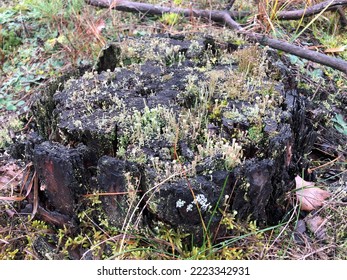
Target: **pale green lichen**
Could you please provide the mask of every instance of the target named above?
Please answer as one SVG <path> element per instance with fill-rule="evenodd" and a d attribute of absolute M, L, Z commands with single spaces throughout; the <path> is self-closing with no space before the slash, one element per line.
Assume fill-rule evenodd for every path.
<path fill-rule="evenodd" d="M 68 123 L 60 123 L 59 127 L 64 127 L 70 133 L 78 133 L 87 125 L 89 129 L 103 132 L 100 142 L 117 140 L 117 157 L 149 166 L 156 170 L 158 182 L 175 174 L 190 176 L 196 175 L 196 167 L 207 158 L 219 158 L 224 162 L 223 169 L 230 170 L 243 162 L 243 145 L 255 145 L 266 140 L 263 133 L 264 117 L 280 120 L 272 109 L 282 102 L 279 83 L 266 78 L 267 60 L 266 49 L 262 50 L 258 46 L 246 47 L 235 52 L 230 52 L 225 49 L 216 50 L 215 46 L 193 39 L 184 54 L 181 50 L 182 46 L 168 38 L 137 39 L 127 39 L 119 44 L 122 68 L 116 68 L 113 72 L 107 71 L 99 74 L 95 72 L 87 72 L 78 80 L 72 79 L 65 84 L 65 89 L 72 93 L 59 103 L 68 110 Z M 175 71 L 184 71 L 185 77 L 179 81 L 185 86 L 169 82 L 171 90 L 179 90 L 176 99 L 181 108 L 177 110 L 173 107 L 160 105 L 148 106 L 145 99 L 157 95 L 145 80 L 150 78 L 155 82 L 166 83 L 177 77 Z M 222 120 L 226 123 L 244 123 L 248 129 L 233 128 L 231 137 L 227 139 L 224 135 L 212 133 L 208 126 L 219 125 Z M 128 104 L 128 90 L 135 91 L 145 95 L 141 109 L 137 109 Z M 178 141 L 185 141 L 193 155 L 187 160 L 178 153 Z M 148 156 L 143 149 L 156 143 L 162 143 L 156 157 Z M 148 62 L 156 69 L 154 73 L 144 73 L 143 65 Z M 196 61 L 196 65 L 187 66 L 183 69 L 178 67 L 188 58 Z M 83 107 L 83 114 L 72 109 L 73 106 Z M 236 107 L 232 101 L 237 100 L 240 104 Z M 238 64 L 238 70 L 234 70 L 234 64 Z M 223 67 L 214 68 L 217 63 Z M 173 69 L 166 66 L 175 64 Z M 140 103 L 141 96 L 137 99 Z"/>

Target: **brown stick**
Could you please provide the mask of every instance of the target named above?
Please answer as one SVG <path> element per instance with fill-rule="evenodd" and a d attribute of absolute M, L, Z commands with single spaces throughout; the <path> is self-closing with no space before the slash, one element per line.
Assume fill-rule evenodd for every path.
<path fill-rule="evenodd" d="M 230 0 L 225 9 L 226 10 L 230 10 L 233 6 L 236 0 Z"/>
<path fill-rule="evenodd" d="M 326 11 L 335 10 L 337 6 L 343 6 L 347 5 L 347 0 L 329 0 L 312 6 L 305 9 L 290 11 L 283 11 L 278 13 L 277 15 L 277 19 L 282 20 L 297 20 L 306 17 L 312 16 L 318 14 L 322 11 L 324 10 Z"/>
<path fill-rule="evenodd" d="M 161 15 L 165 13 L 172 13 L 181 14 L 187 17 L 193 16 L 198 17 L 210 18 L 210 16 L 216 16 L 222 11 L 216 10 L 199 10 L 187 8 L 168 7 L 156 5 L 145 3 L 128 1 L 124 0 L 86 0 L 87 3 L 94 6 L 105 8 L 111 8 L 119 11 L 123 11 L 127 12 L 147 14 L 154 15 Z M 245 12 L 227 11 L 233 19 L 242 18 L 250 14 L 251 13 Z"/>
<path fill-rule="evenodd" d="M 347 62 L 344 60 L 329 56 L 322 53 L 317 52 L 302 48 L 284 41 L 279 40 L 270 38 L 267 36 L 257 33 L 244 31 L 242 28 L 238 33 L 244 34 L 250 39 L 259 43 L 273 48 L 279 50 L 295 55 L 299 57 L 304 58 L 309 60 L 338 70 L 346 74 L 347 74 Z M 234 26 L 236 22 L 231 18 L 226 15 L 226 22 L 230 27 Z"/>
<path fill-rule="evenodd" d="M 205 18 L 228 26 L 239 33 L 244 35 L 251 40 L 258 42 L 262 45 L 271 47 L 297 56 L 338 70 L 346 74 L 347 74 L 347 63 L 345 60 L 334 58 L 318 52 L 305 49 L 286 42 L 270 38 L 268 36 L 244 30 L 232 17 L 232 13 L 228 11 L 221 11 L 213 10 L 209 11 L 205 10 L 174 8 L 163 7 L 161 6 L 144 3 L 119 0 L 114 1 L 104 0 L 87 0 L 87 4 L 105 8 L 110 8 L 122 11 L 141 13 L 153 15 L 161 15 L 165 13 L 176 13 L 181 14 L 187 17 L 192 17 L 190 16 Z M 340 3 L 347 0 L 339 0 Z"/>
<path fill-rule="evenodd" d="M 337 11 L 340 17 L 340 24 L 344 27 L 346 27 L 347 25 L 347 19 L 343 9 L 340 5 L 338 8 L 337 6 Z"/>

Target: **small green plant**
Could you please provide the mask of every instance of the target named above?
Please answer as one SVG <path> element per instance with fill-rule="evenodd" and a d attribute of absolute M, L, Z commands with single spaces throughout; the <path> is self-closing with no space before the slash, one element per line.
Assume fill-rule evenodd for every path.
<path fill-rule="evenodd" d="M 333 120 L 335 129 L 341 133 L 345 135 L 347 135 L 347 124 L 344 120 L 342 115 L 338 114 L 336 114 Z"/>
<path fill-rule="evenodd" d="M 248 137 L 252 142 L 257 143 L 263 139 L 262 127 L 260 126 L 253 126 L 248 129 Z"/>
<path fill-rule="evenodd" d="M 7 121 L 3 126 L 0 126 L 0 148 L 4 148 L 8 146 L 8 145 L 12 143 L 12 139 L 11 139 L 9 134 L 9 130 L 16 131 L 20 130 L 23 126 L 22 122 L 16 117 L 10 117 Z"/>
<path fill-rule="evenodd" d="M 12 30 L 2 30 L 0 27 L 0 45 L 2 50 L 8 52 L 14 49 L 20 45 L 22 44 L 22 39 Z"/>
<path fill-rule="evenodd" d="M 173 13 L 167 13 L 162 15 L 161 20 L 163 23 L 171 26 L 175 25 L 181 20 L 181 16 L 179 14 Z"/>
<path fill-rule="evenodd" d="M 44 19 L 50 21 L 53 25 L 57 23 L 57 20 L 61 19 L 62 20 L 66 20 L 71 19 L 71 17 L 81 12 L 85 1 L 79 0 L 27 0 L 23 2 L 31 9 L 30 14 L 39 19 Z"/>
<path fill-rule="evenodd" d="M 13 100 L 11 95 L 5 94 L 0 94 L 0 110 L 3 109 L 5 109 L 9 111 L 15 111 L 20 107 L 25 104 L 25 102 L 21 100 L 22 101 L 17 101 Z"/>

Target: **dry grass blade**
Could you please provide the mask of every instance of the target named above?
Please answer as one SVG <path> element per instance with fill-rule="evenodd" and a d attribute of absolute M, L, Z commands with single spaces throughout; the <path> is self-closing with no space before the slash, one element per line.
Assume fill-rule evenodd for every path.
<path fill-rule="evenodd" d="M 19 184 L 21 180 L 21 176 L 26 169 L 32 165 L 31 163 L 27 165 L 23 168 L 20 168 L 20 166 L 14 163 L 10 163 L 0 167 L 0 176 L 1 174 L 0 181 L 0 190 L 2 190 L 9 186 L 11 186 Z"/>
<path fill-rule="evenodd" d="M 23 196 L 12 196 L 8 197 L 0 196 L 0 200 L 7 201 L 22 201 L 26 198 Z"/>
<path fill-rule="evenodd" d="M 141 192 L 141 190 L 137 190 L 137 191 L 118 192 L 112 192 L 98 193 L 86 194 L 82 196 L 85 198 L 86 198 L 98 196 L 112 196 L 121 195 L 125 195 L 133 193 L 137 193 Z"/>
<path fill-rule="evenodd" d="M 38 176 L 35 171 L 33 178 L 34 191 L 33 206 L 33 210 L 32 214 L 31 219 L 32 220 L 37 212 L 39 203 L 37 202 L 39 201 L 38 194 L 39 189 Z"/>
<path fill-rule="evenodd" d="M 137 209 L 139 209 L 141 204 L 145 199 L 146 201 L 146 205 L 150 201 L 156 191 L 159 190 L 162 185 L 166 182 L 177 176 L 179 176 L 183 174 L 183 172 L 178 172 L 180 173 L 175 173 L 146 191 L 142 196 L 133 210 L 130 206 L 128 210 L 132 212 L 127 213 L 127 218 L 129 213 L 129 218 L 124 220 L 124 224 L 122 230 L 122 231 L 127 232 L 128 232 L 131 224 L 132 219 L 133 220 L 136 213 Z M 122 254 L 122 251 L 124 247 L 125 239 L 126 236 L 124 235 L 121 241 L 120 246 L 119 253 L 117 256 Z M 140 218 L 137 218 L 135 222 L 133 223 L 136 225 L 140 222 Z M 138 216 L 140 217 L 145 208 L 145 206 L 144 206 L 141 211 L 140 215 Z M 146 199 L 147 194 L 148 195 L 150 196 Z"/>
<path fill-rule="evenodd" d="M 335 163 L 336 161 L 340 160 L 341 156 L 341 155 L 339 156 L 333 160 L 326 163 L 322 165 L 318 166 L 314 168 L 308 168 L 308 172 L 311 173 L 315 170 L 321 168 L 322 168 Z"/>
<path fill-rule="evenodd" d="M 0 238 L 0 243 L 9 244 L 9 242 L 5 240 L 1 239 Z"/>
<path fill-rule="evenodd" d="M 9 183 L 3 186 L 4 187 L 8 185 L 8 184 L 14 180 L 20 175 L 27 169 L 28 169 L 22 181 L 20 189 L 20 195 L 18 196 L 12 196 L 14 195 L 8 196 L 0 196 L 0 200 L 5 201 L 22 201 L 28 196 L 31 191 L 32 187 L 32 178 L 31 181 L 28 185 L 28 186 L 25 196 L 21 195 L 24 189 L 29 177 L 30 173 L 30 168 L 32 164 L 29 164 L 19 172 L 14 175 L 16 176 L 7 182 Z"/>
<path fill-rule="evenodd" d="M 328 249 L 336 247 L 333 245 L 329 245 L 324 247 L 323 247 L 313 251 L 307 254 L 301 258 L 299 259 L 304 260 L 313 255 L 324 251 Z"/>

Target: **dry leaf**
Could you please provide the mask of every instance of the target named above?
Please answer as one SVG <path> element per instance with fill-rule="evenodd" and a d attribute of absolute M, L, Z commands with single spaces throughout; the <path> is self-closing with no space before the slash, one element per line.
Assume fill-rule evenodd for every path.
<path fill-rule="evenodd" d="M 329 192 L 316 187 L 314 187 L 314 183 L 303 180 L 300 176 L 296 176 L 295 178 L 296 186 L 296 196 L 300 203 L 301 210 L 308 211 L 314 210 L 315 209 L 323 205 L 324 200 L 329 197 L 330 197 L 330 193 Z"/>
<path fill-rule="evenodd" d="M 13 163 L 9 163 L 3 166 L 0 166 L 0 189 L 4 189 L 5 187 L 10 188 L 12 188 L 20 184 L 21 180 L 21 175 L 22 171 L 21 171 L 19 166 Z"/>
<path fill-rule="evenodd" d="M 315 216 L 315 217 L 308 218 L 306 222 L 309 229 L 318 239 L 322 239 L 321 240 L 326 238 L 326 231 L 324 227 L 327 221 L 327 219 L 323 219 L 323 218 L 319 216 Z"/>
<path fill-rule="evenodd" d="M 298 220 L 298 221 L 295 228 L 295 232 L 303 234 L 306 230 L 306 225 L 304 221 L 305 220 Z"/>
<path fill-rule="evenodd" d="M 345 51 L 347 48 L 347 46 L 339 46 L 341 47 L 329 48 L 324 51 L 326 53 L 336 53 Z"/>
<path fill-rule="evenodd" d="M 5 211 L 10 218 L 11 218 L 16 214 L 13 210 L 7 209 Z"/>
<path fill-rule="evenodd" d="M 104 20 L 102 19 L 96 20 L 98 21 L 88 23 L 89 27 L 89 29 L 87 31 L 88 34 L 91 34 L 98 37 L 99 35 L 100 37 L 101 32 L 106 26 L 106 24 Z"/>
<path fill-rule="evenodd" d="M 97 21 L 95 27 L 95 29 L 98 35 L 100 34 L 102 30 L 106 27 L 106 24 L 104 20 L 102 19 L 101 19 Z"/>

